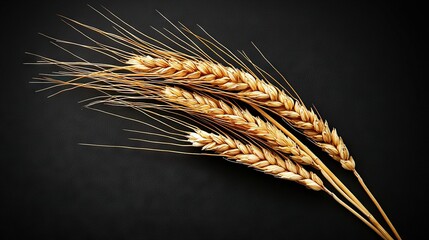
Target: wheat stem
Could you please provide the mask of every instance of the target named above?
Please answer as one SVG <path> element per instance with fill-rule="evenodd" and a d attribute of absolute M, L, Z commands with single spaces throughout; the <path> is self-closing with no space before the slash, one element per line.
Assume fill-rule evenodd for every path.
<path fill-rule="evenodd" d="M 273 124 L 277 127 L 290 138 L 304 151 L 312 157 L 318 167 L 320 167 L 321 171 L 331 178 L 335 182 L 334 186 L 337 185 L 342 190 L 341 193 L 343 192 L 351 199 L 353 204 L 365 214 L 370 220 L 384 235 L 388 237 L 388 239 L 393 239 L 382 226 L 365 207 L 346 186 L 339 180 L 321 160 L 304 144 L 297 138 L 288 130 L 269 115 L 263 110 L 259 107 L 253 104 L 252 106 Z"/>
<path fill-rule="evenodd" d="M 333 198 L 336 201 L 357 217 L 374 231 L 381 237 L 384 239 L 389 239 L 378 230 L 380 229 L 378 229 L 359 214 L 356 211 L 346 204 L 334 194 L 332 192 L 328 192 Z M 327 189 L 326 191 L 328 191 Z"/>
<path fill-rule="evenodd" d="M 394 226 L 381 206 L 373 195 L 369 189 L 366 185 L 364 181 L 355 169 L 353 172 L 356 177 L 363 188 L 375 205 L 393 232 L 395 236 L 398 240 L 402 238 L 400 236 L 399 234 Z"/>

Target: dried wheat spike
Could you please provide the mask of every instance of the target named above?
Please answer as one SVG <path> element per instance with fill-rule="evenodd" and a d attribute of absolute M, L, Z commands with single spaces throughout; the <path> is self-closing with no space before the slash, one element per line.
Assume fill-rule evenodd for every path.
<path fill-rule="evenodd" d="M 306 152 L 301 150 L 293 140 L 288 137 L 279 129 L 273 125 L 253 115 L 247 111 L 240 108 L 231 103 L 229 103 L 196 93 L 187 91 L 178 87 L 165 87 L 162 93 L 166 100 L 186 107 L 186 111 L 191 111 L 204 114 L 210 118 L 218 121 L 222 121 L 230 125 L 234 128 L 242 130 L 249 134 L 249 135 L 264 139 L 268 144 L 272 148 L 287 154 L 294 161 L 300 164 L 308 165 L 312 165 L 317 168 L 312 159 Z"/>
<path fill-rule="evenodd" d="M 129 65 L 128 69 L 138 75 L 168 79 L 180 80 L 190 84 L 208 84 L 223 90 L 238 93 L 239 96 L 253 101 L 261 105 L 269 108 L 281 116 L 294 127 L 300 130 L 333 158 L 341 163 L 342 167 L 348 170 L 355 170 L 355 162 L 348 150 L 343 140 L 338 134 L 336 129 L 331 130 L 328 125 L 327 121 L 323 121 L 312 109 L 308 109 L 298 101 L 291 97 L 282 90 L 267 82 L 256 77 L 249 73 L 239 69 L 226 66 L 216 63 L 208 61 L 170 57 L 156 58 L 149 56 L 136 56 L 126 61 Z"/>
<path fill-rule="evenodd" d="M 301 165 L 297 164 L 286 158 L 283 158 L 268 149 L 258 147 L 252 144 L 245 144 L 239 141 L 226 136 L 211 133 L 201 130 L 194 130 L 196 131 L 189 134 L 188 139 L 192 144 L 193 146 L 202 147 L 202 150 L 207 150 L 212 151 L 237 162 L 244 164 L 268 174 L 284 179 L 296 182 L 305 186 L 310 189 L 318 191 L 324 189 L 324 186 L 322 181 L 315 173 L 305 170 Z"/>

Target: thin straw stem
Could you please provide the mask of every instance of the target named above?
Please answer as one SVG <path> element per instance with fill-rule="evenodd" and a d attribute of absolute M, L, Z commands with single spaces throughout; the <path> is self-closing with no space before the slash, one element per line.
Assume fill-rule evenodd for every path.
<path fill-rule="evenodd" d="M 324 190 L 336 201 L 345 208 L 357 217 L 364 223 L 368 226 L 381 237 L 384 239 L 389 239 L 380 232 L 374 225 L 369 222 L 358 213 L 352 208 L 345 203 L 340 199 L 333 193 L 329 191 L 329 190 L 325 188 Z"/>
<path fill-rule="evenodd" d="M 337 185 L 341 189 L 340 193 L 347 195 L 349 197 L 343 196 L 352 200 L 351 203 L 357 207 L 360 211 L 366 215 L 369 219 L 381 232 L 385 236 L 389 239 L 394 239 L 390 235 L 373 216 L 354 195 L 330 170 L 310 149 L 297 138 L 292 133 L 279 123 L 262 109 L 254 104 L 247 101 L 248 105 L 249 104 L 269 121 L 277 127 L 296 143 L 297 145 L 311 157 L 314 159 L 315 163 L 319 166 L 321 171 L 324 176 L 328 175 L 333 181 L 329 183 L 334 183 L 333 186 Z M 327 178 L 328 182 L 330 180 Z"/>
<path fill-rule="evenodd" d="M 353 172 L 356 177 L 361 185 L 365 191 L 377 208 L 393 232 L 395 236 L 398 240 L 402 239 L 401 238 L 395 227 L 393 225 L 381 206 L 371 192 L 364 182 L 363 180 L 356 170 L 353 171 Z"/>

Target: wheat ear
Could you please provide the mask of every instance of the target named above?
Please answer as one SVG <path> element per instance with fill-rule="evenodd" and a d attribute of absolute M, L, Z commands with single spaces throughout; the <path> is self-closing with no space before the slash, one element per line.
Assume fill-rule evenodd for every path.
<path fill-rule="evenodd" d="M 239 141 L 224 135 L 213 134 L 202 130 L 197 129 L 188 135 L 188 141 L 192 143 L 193 146 L 202 148 L 202 150 L 215 152 L 229 159 L 248 166 L 279 178 L 296 182 L 312 190 L 318 191 L 322 190 L 328 194 L 344 207 L 356 216 L 380 236 L 384 239 L 388 239 L 375 227 L 351 208 L 343 202 L 334 194 L 325 187 L 322 181 L 315 173 L 307 171 L 299 164 L 293 162 L 285 157 L 281 157 L 275 153 L 267 149 L 259 147 L 253 144 L 245 144 Z"/>
<path fill-rule="evenodd" d="M 281 157 L 267 149 L 258 147 L 253 144 L 244 144 L 241 142 L 225 136 L 214 134 L 201 130 L 197 130 L 189 134 L 188 139 L 192 144 L 193 146 L 202 147 L 202 150 L 213 151 L 223 156 L 267 173 L 283 179 L 294 181 L 305 186 L 310 189 L 318 191 L 323 189 L 324 187 L 322 180 L 314 173 L 306 170 L 300 165 L 293 162 L 285 157 Z"/>

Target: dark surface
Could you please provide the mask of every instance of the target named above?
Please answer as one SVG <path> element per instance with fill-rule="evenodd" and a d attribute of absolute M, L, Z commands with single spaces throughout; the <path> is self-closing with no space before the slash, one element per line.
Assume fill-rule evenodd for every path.
<path fill-rule="evenodd" d="M 28 51 L 50 56 L 61 56 L 61 52 L 36 32 L 76 40 L 76 33 L 62 23 L 55 14 L 62 14 L 97 26 L 106 22 L 84 4 L 89 3 L 97 7 L 102 4 L 139 29 L 150 32 L 150 25 L 160 28 L 169 26 L 154 10 L 159 10 L 173 21 L 180 21 L 194 29 L 198 23 L 230 48 L 254 52 L 250 42 L 255 42 L 269 59 L 283 72 L 308 105 L 315 104 L 320 113 L 339 131 L 357 162 L 357 168 L 390 217 L 404 239 L 416 239 L 425 229 L 427 182 L 427 154 L 423 152 L 427 129 L 422 84 L 428 78 L 423 72 L 427 67 L 425 35 L 429 29 L 421 23 L 424 19 L 422 6 L 386 3 L 368 4 L 306 2 L 278 4 L 273 1 L 258 1 L 240 4 L 232 2 L 206 2 L 166 3 L 162 1 L 109 2 L 75 1 L 63 3 L 42 3 L 38 1 L 11 8 L 2 8 L 2 17 L 11 12 L 12 17 L 2 20 L 3 53 L 1 95 L 2 120 L 1 195 L 1 239 L 17 239 L 22 236 L 41 237 L 45 239 L 326 239 L 378 239 L 376 234 L 325 194 L 308 190 L 298 184 L 280 180 L 219 158 L 191 156 L 128 150 L 84 147 L 77 144 L 83 142 L 118 143 L 130 136 L 120 129 L 136 126 L 107 115 L 85 109 L 77 101 L 92 95 L 85 91 L 74 91 L 48 99 L 46 93 L 34 93 L 40 87 L 27 83 L 44 68 L 21 64 L 37 60 L 23 53 Z M 351 174 L 343 171 L 324 154 L 316 151 L 377 217 L 382 220 Z"/>

